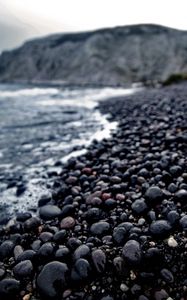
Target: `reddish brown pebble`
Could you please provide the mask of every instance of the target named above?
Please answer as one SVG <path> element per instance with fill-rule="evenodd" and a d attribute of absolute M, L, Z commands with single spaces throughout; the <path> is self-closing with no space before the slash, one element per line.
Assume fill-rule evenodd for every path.
<path fill-rule="evenodd" d="M 104 200 L 104 201 L 111 198 L 111 194 L 109 193 L 103 193 L 102 196 L 102 200 Z"/>
<path fill-rule="evenodd" d="M 69 229 L 75 226 L 75 219 L 69 216 L 70 217 L 67 217 L 63 219 L 62 220 L 60 225 L 62 229 Z"/>
<path fill-rule="evenodd" d="M 82 173 L 83 173 L 87 175 L 91 175 L 92 173 L 92 169 L 90 168 L 84 168 L 82 169 Z"/>

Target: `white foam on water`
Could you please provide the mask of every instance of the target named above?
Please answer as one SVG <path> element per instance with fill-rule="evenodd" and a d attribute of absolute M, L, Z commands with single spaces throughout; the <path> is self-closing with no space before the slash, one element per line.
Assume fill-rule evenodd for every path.
<path fill-rule="evenodd" d="M 0 98 L 17 98 L 21 96 L 29 96 L 29 97 L 45 95 L 55 95 L 59 93 L 59 90 L 56 88 L 26 88 L 22 89 L 18 89 L 10 91 L 5 90 L 1 90 L 0 94 Z"/>

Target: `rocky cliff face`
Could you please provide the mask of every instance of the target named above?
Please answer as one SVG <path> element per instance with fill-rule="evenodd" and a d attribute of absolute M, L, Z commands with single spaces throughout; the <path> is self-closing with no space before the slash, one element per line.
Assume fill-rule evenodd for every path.
<path fill-rule="evenodd" d="M 75 34 L 62 34 L 54 35 L 26 42 L 23 46 L 12 51 L 2 53 L 0 57 L 0 81 L 27 80 L 36 80 L 43 81 L 60 80 L 66 83 L 81 84 L 103 84 L 114 85 L 119 84 L 123 85 L 130 82 L 137 82 L 151 80 L 156 80 L 163 81 L 172 74 L 183 73 L 187 73 L 187 32 L 172 29 L 154 25 L 136 25 L 132 26 L 127 26 Z"/>

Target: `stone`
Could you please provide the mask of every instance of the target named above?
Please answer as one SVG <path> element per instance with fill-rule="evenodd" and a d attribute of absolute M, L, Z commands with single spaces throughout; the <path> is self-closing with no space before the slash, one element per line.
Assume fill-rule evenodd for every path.
<path fill-rule="evenodd" d="M 40 217 L 45 220 L 50 220 L 60 216 L 61 214 L 61 210 L 58 206 L 52 205 L 46 205 L 41 207 L 40 206 L 39 213 Z"/>
<path fill-rule="evenodd" d="M 100 236 L 108 232 L 110 228 L 110 226 L 108 222 L 101 221 L 93 224 L 92 225 L 91 227 L 90 230 L 93 235 L 97 235 Z"/>
<path fill-rule="evenodd" d="M 140 264 L 142 257 L 142 252 L 140 244 L 135 240 L 129 240 L 124 246 L 122 250 L 122 254 L 125 260 L 131 265 L 136 265 Z"/>
<path fill-rule="evenodd" d="M 37 280 L 37 286 L 39 291 L 42 296 L 51 299 L 57 299 L 60 297 L 66 286 L 68 277 L 67 276 L 68 268 L 66 264 L 57 261 L 53 261 L 45 265 L 39 274 Z"/>
<path fill-rule="evenodd" d="M 171 225 L 167 221 L 163 220 L 158 220 L 156 221 L 151 223 L 150 228 L 150 230 L 151 234 L 155 236 L 156 237 L 160 238 L 165 237 L 169 235 L 172 229 Z"/>
<path fill-rule="evenodd" d="M 100 249 L 96 249 L 98 250 L 94 250 L 91 255 L 92 256 L 92 260 L 95 268 L 96 268 L 97 272 L 101 273 L 105 270 L 106 264 L 106 256 L 104 252 Z"/>
<path fill-rule="evenodd" d="M 0 260 L 2 260 L 6 258 L 8 258 L 13 254 L 14 244 L 12 241 L 8 240 L 4 241 L 0 246 Z"/>
<path fill-rule="evenodd" d="M 36 256 L 36 252 L 32 250 L 26 250 L 22 252 L 17 258 L 17 262 L 19 262 L 27 260 L 34 261 L 34 260 Z"/>
<path fill-rule="evenodd" d="M 125 228 L 121 227 L 116 227 L 115 229 L 114 227 L 113 235 L 113 239 L 115 242 L 116 243 L 119 245 L 123 245 L 127 236 L 127 230 Z"/>
<path fill-rule="evenodd" d="M 148 208 L 146 203 L 145 203 L 144 199 L 139 199 L 134 202 L 133 203 L 131 207 L 134 212 L 138 215 L 142 214 L 146 212 Z"/>
<path fill-rule="evenodd" d="M 160 271 L 162 272 L 160 272 L 162 277 L 166 283 L 173 283 L 174 282 L 174 278 L 173 275 L 170 270 L 169 270 L 165 268 Z"/>
<path fill-rule="evenodd" d="M 63 229 L 59 231 L 54 234 L 53 239 L 56 243 L 60 244 L 63 243 L 67 235 L 67 233 L 65 229 Z"/>
<path fill-rule="evenodd" d="M 75 225 L 75 219 L 69 216 L 63 219 L 62 220 L 60 224 L 61 229 L 72 229 Z"/>
<path fill-rule="evenodd" d="M 183 229 L 184 230 L 186 231 L 187 229 L 187 215 L 184 215 L 180 220 L 179 222 L 181 226 Z"/>
<path fill-rule="evenodd" d="M 19 263 L 13 268 L 13 272 L 16 278 L 17 279 L 21 279 L 19 280 L 26 278 L 31 277 L 33 273 L 33 266 L 31 261 L 29 260 L 25 260 Z"/>
<path fill-rule="evenodd" d="M 150 205 L 154 205 L 160 202 L 164 199 L 164 194 L 162 190 L 157 186 L 153 186 L 151 187 L 146 191 L 145 196 L 146 200 L 149 206 Z"/>
<path fill-rule="evenodd" d="M 40 219 L 36 217 L 34 217 L 27 219 L 24 223 L 24 227 L 26 231 L 33 231 L 37 230 L 40 225 L 41 225 L 41 221 Z"/>
<path fill-rule="evenodd" d="M 84 280 L 88 279 L 91 271 L 91 267 L 88 261 L 82 258 L 78 259 L 80 260 L 77 260 L 75 264 L 73 270 L 72 268 L 71 276 L 72 280 L 77 281 L 82 281 L 84 278 Z"/>
<path fill-rule="evenodd" d="M 174 248 L 178 246 L 178 244 L 176 240 L 175 241 L 174 237 L 171 236 L 168 240 L 168 246 L 172 248 Z"/>
<path fill-rule="evenodd" d="M 181 189 L 175 193 L 174 198 L 176 201 L 186 204 L 187 202 L 187 190 L 183 189 Z"/>
<path fill-rule="evenodd" d="M 0 299 L 2 300 L 6 300 L 15 299 L 16 297 L 19 293 L 20 287 L 20 282 L 14 279 L 2 279 L 4 280 L 0 281 Z"/>
<path fill-rule="evenodd" d="M 75 251 L 73 255 L 74 260 L 77 260 L 81 258 L 85 258 L 85 257 L 89 256 L 90 252 L 90 248 L 86 245 L 80 245 Z"/>

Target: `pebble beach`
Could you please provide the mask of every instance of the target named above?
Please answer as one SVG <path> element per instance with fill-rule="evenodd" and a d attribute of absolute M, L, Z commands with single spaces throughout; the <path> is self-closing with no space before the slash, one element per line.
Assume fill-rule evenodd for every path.
<path fill-rule="evenodd" d="M 107 114 L 109 122 L 118 122 L 118 126 L 110 138 L 92 142 L 84 155 L 69 160 L 62 168 L 60 173 L 53 183 L 52 197 L 43 197 L 39 200 L 37 216 L 29 212 L 17 213 L 16 218 L 0 229 L 0 300 L 38 300 L 42 299 L 69 300 L 81 299 L 88 300 L 113 300 L 117 299 L 152 300 L 187 300 L 187 147 L 187 83 L 163 88 L 148 89 L 129 96 L 115 98 L 100 102 L 99 109 L 102 114 Z"/>

